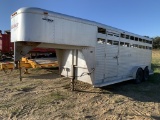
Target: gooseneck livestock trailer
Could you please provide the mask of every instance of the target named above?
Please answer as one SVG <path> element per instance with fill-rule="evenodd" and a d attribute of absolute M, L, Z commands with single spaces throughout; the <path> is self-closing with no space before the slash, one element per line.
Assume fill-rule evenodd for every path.
<path fill-rule="evenodd" d="M 58 13 L 42 9 L 36 8 L 21 8 L 11 15 L 11 41 L 14 42 L 15 47 L 15 61 L 18 61 L 21 57 L 25 55 L 32 49 L 36 47 L 45 48 L 55 48 L 59 65 L 60 74 L 67 77 L 75 76 L 75 79 L 92 84 L 95 87 L 100 87 L 124 81 L 129 80 L 134 80 L 138 83 L 142 81 L 148 79 L 149 75 L 153 73 L 151 69 L 152 43 L 152 39 L 146 36 L 142 36 L 119 29 L 99 23 L 79 18 Z"/>

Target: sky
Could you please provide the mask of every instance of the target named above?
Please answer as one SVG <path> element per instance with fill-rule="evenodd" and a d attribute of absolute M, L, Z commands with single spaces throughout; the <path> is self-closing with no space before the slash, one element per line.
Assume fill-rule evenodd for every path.
<path fill-rule="evenodd" d="M 4 30 L 10 30 L 11 26 L 10 19 L 11 14 L 13 13 L 20 8 L 25 7 L 36 7 L 52 11 L 69 15 L 77 17 L 94 21 L 108 25 L 114 27 L 127 31 L 144 36 L 154 37 L 159 36 L 160 36 L 160 0 L 0 0 L 0 31 L 1 29 L 4 33 Z"/>

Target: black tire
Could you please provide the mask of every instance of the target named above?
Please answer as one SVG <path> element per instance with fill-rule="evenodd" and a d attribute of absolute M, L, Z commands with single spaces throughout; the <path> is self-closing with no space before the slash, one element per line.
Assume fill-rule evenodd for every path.
<path fill-rule="evenodd" d="M 149 78 L 149 71 L 148 67 L 144 67 L 146 68 L 143 70 L 143 81 L 147 81 Z"/>
<path fill-rule="evenodd" d="M 137 84 L 142 82 L 143 80 L 143 70 L 140 68 L 139 67 L 136 73 L 135 83 Z"/>

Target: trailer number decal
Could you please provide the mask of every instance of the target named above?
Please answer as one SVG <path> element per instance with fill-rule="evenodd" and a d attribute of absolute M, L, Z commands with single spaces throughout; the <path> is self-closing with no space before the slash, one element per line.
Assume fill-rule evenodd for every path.
<path fill-rule="evenodd" d="M 53 22 L 53 20 L 51 19 L 46 18 L 42 18 L 42 20 L 46 20 L 48 22 Z"/>

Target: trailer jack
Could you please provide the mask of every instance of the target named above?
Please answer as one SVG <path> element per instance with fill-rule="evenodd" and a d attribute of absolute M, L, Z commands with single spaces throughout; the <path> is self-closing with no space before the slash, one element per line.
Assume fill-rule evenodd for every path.
<path fill-rule="evenodd" d="M 72 65 L 72 73 L 71 86 L 71 91 L 74 91 L 75 89 L 75 65 Z"/>

